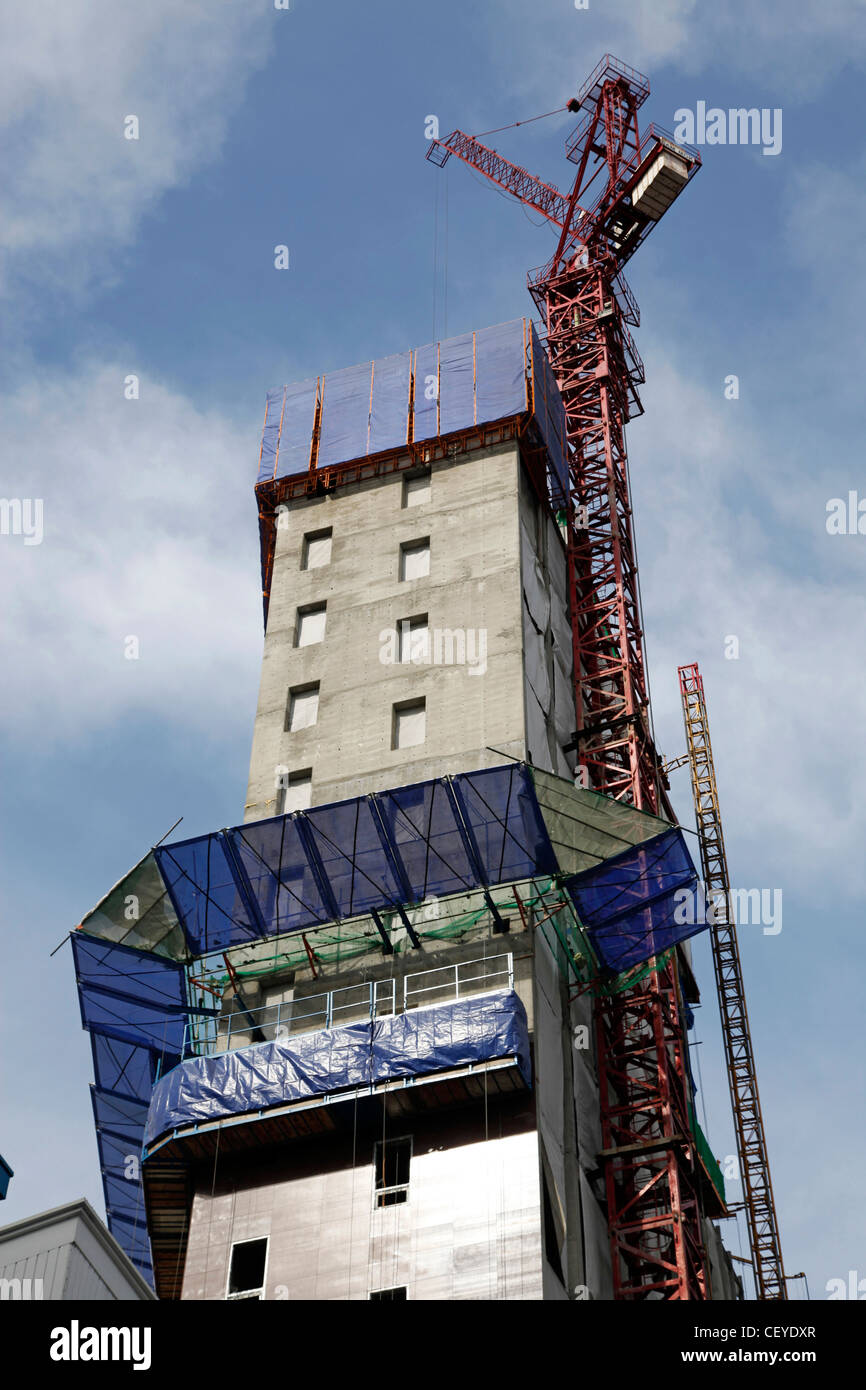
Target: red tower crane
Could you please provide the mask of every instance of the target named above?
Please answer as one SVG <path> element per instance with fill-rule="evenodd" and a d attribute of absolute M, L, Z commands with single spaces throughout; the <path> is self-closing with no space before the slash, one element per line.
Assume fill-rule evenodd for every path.
<path fill-rule="evenodd" d="M 641 410 L 638 388 L 646 378 L 629 328 L 639 324 L 639 311 L 622 269 L 701 164 L 700 155 L 654 125 L 639 130 L 638 112 L 650 92 L 646 77 L 606 54 L 567 108 L 582 115 L 566 146 L 566 156 L 578 168 L 569 194 L 564 194 L 459 130 L 430 146 L 426 157 L 441 167 L 453 155 L 541 214 L 559 234 L 553 256 L 527 281 L 546 330 L 546 346 L 564 402 L 570 453 L 567 496 L 552 499 L 565 510 L 576 711 L 574 748 L 585 785 L 672 820 L 666 778 L 652 738 L 624 427 Z M 701 1299 L 708 1296 L 694 1145 L 688 1115 L 689 1091 L 678 969 L 673 956 L 634 989 L 596 1006 L 605 1177 L 615 1296 L 621 1299 Z"/>

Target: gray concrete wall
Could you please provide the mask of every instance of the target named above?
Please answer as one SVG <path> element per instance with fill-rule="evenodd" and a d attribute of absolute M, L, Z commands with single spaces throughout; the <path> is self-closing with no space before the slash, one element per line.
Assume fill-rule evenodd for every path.
<path fill-rule="evenodd" d="M 728 1252 L 724 1247 L 719 1229 L 713 1222 L 705 1218 L 703 1222 L 703 1231 L 710 1272 L 712 1301 L 735 1301 L 743 1298 L 743 1290 L 740 1276 Z"/>
<path fill-rule="evenodd" d="M 514 446 L 500 446 L 456 458 L 433 468 L 428 500 L 406 507 L 405 475 L 393 475 L 292 504 L 280 517 L 245 819 L 255 820 L 279 813 L 278 774 L 312 769 L 312 805 L 502 762 L 506 756 L 526 757 L 528 719 L 536 764 L 569 775 L 559 747 L 573 727 L 565 671 L 571 664 L 565 605 L 565 551 L 554 522 L 542 514 L 526 482 Z M 388 663 L 385 633 L 396 631 L 401 620 L 426 615 L 431 633 L 430 662 Z M 392 749 L 393 706 L 421 698 L 426 700 L 425 743 L 412 748 Z M 319 682 L 318 718 L 312 727 L 287 731 L 289 691 Z M 324 602 L 328 608 L 323 642 L 294 647 L 298 608 Z M 430 575 L 400 580 L 400 545 L 430 537 Z M 323 567 L 303 570 L 304 535 L 332 528 L 331 561 Z M 531 686 L 525 673 L 524 652 L 531 654 Z M 447 634 L 465 633 L 465 659 L 461 661 L 460 639 Z"/>
<path fill-rule="evenodd" d="M 480 1104 L 431 1119 L 388 1119 L 388 1137 L 413 1136 L 408 1201 L 391 1206 L 377 1207 L 371 1145 L 359 1141 L 353 1158 L 351 1137 L 297 1146 L 259 1165 L 221 1163 L 212 1196 L 213 1175 L 204 1172 L 194 1198 L 182 1298 L 198 1300 L 225 1299 L 232 1242 L 267 1237 L 269 1241 L 264 1297 L 270 1300 L 366 1300 L 378 1289 L 406 1286 L 408 1300 L 521 1300 L 542 1298 L 542 1283 L 537 1146 L 529 1097 L 498 1111 Z"/>
<path fill-rule="evenodd" d="M 567 590 L 567 564 L 565 544 L 555 520 L 539 502 L 524 472 L 520 475 L 520 533 L 525 725 L 528 760 L 535 766 L 568 778 L 573 775 L 575 754 L 563 752 L 575 732 L 576 718 L 573 685 L 573 653 Z"/>
<path fill-rule="evenodd" d="M 547 1185 L 556 1250 L 548 1250 L 545 1298 L 610 1299 L 613 1293 L 610 1250 L 606 1218 L 596 1175 L 601 1139 L 597 1070 L 591 1000 L 585 994 L 568 1003 L 568 990 L 547 936 L 540 928 L 535 934 L 534 1079 L 538 1117 L 539 1151 L 542 1179 Z"/>

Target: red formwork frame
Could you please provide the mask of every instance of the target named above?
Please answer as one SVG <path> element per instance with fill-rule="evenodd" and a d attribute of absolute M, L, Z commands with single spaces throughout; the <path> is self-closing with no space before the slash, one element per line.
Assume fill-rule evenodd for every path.
<path fill-rule="evenodd" d="M 563 397 L 571 453 L 566 518 L 576 715 L 574 749 L 584 785 L 657 814 L 671 816 L 664 776 L 652 737 L 625 437 L 625 423 L 642 410 L 638 389 L 645 375 L 628 327 L 640 322 L 637 306 L 621 271 L 661 215 L 638 208 L 637 185 L 667 152 L 691 179 L 701 158 L 652 125 L 641 135 L 637 113 L 649 93 L 648 79 L 606 54 L 568 108 L 583 113 L 566 149 L 578 172 L 567 196 L 461 131 L 431 145 L 426 156 L 441 167 L 453 153 L 548 220 L 560 234 L 551 261 L 529 277 L 529 287 L 545 323 L 547 351 Z M 626 1300 L 700 1300 L 710 1296 L 697 1181 L 697 1158 L 689 1118 L 689 1086 L 678 970 L 674 954 L 630 991 L 599 1000 L 596 1010 L 604 1170 L 615 1298 Z"/>

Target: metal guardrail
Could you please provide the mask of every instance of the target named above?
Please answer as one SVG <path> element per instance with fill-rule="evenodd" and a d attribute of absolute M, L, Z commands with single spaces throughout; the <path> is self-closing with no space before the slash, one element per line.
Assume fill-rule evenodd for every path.
<path fill-rule="evenodd" d="M 198 1027 L 190 1031 L 188 1024 L 184 1042 L 184 1055 L 212 1055 L 296 1034 L 312 1032 L 349 1023 L 362 1022 L 493 990 L 514 988 L 513 954 L 504 953 L 491 957 L 480 957 L 405 975 L 346 987 L 314 995 L 298 997 L 247 1009 L 235 999 L 231 1009 L 209 1021 L 206 1034 Z"/>
<path fill-rule="evenodd" d="M 641 139 L 641 159 L 646 158 L 655 142 L 661 141 L 672 153 L 681 155 L 684 153 L 692 163 L 700 166 L 702 162 L 700 151 L 697 147 L 676 139 L 673 133 L 653 121 L 645 130 Z"/>

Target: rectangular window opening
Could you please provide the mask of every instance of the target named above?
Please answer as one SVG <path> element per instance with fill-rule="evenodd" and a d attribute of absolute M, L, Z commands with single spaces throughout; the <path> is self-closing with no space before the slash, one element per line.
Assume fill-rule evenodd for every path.
<path fill-rule="evenodd" d="M 412 1143 L 411 1136 L 402 1138 L 380 1141 L 376 1144 L 374 1160 L 375 1174 L 375 1206 L 380 1207 L 402 1203 L 408 1200 Z"/>
<path fill-rule="evenodd" d="M 398 659 L 400 663 L 425 663 L 430 661 L 430 639 L 428 614 L 400 619 L 398 625 Z"/>
<path fill-rule="evenodd" d="M 285 729 L 289 732 L 295 732 L 315 725 L 317 721 L 320 686 L 318 682 L 290 689 Z"/>
<path fill-rule="evenodd" d="M 293 772 L 280 772 L 280 784 L 276 800 L 277 804 L 276 815 L 285 815 L 295 811 L 308 809 L 311 805 L 312 769 L 307 768 Z"/>
<path fill-rule="evenodd" d="M 302 571 L 324 566 L 330 563 L 332 540 L 332 528 L 326 528 L 321 530 L 305 534 L 303 540 L 301 564 Z"/>
<path fill-rule="evenodd" d="M 420 475 L 405 477 L 403 481 L 403 487 L 402 508 L 407 508 L 422 505 L 430 501 L 431 493 L 431 478 L 430 471 L 428 470 Z"/>
<path fill-rule="evenodd" d="M 428 576 L 430 572 L 430 537 L 401 544 L 400 551 L 400 580 L 404 582 L 414 580 Z"/>
<path fill-rule="evenodd" d="M 372 1301 L 407 1301 L 407 1286 L 397 1286 L 371 1292 L 368 1298 Z"/>
<path fill-rule="evenodd" d="M 296 622 L 294 647 L 299 648 L 319 643 L 324 640 L 326 621 L 326 603 L 315 604 L 298 608 Z"/>
<path fill-rule="evenodd" d="M 227 1298 L 246 1297 L 261 1297 L 264 1289 L 268 1237 L 235 1243 L 232 1247 L 229 1275 Z"/>
<path fill-rule="evenodd" d="M 392 721 L 392 749 L 400 749 L 418 746 L 424 743 L 426 738 L 426 699 L 422 699 L 398 703 L 393 706 Z"/>

